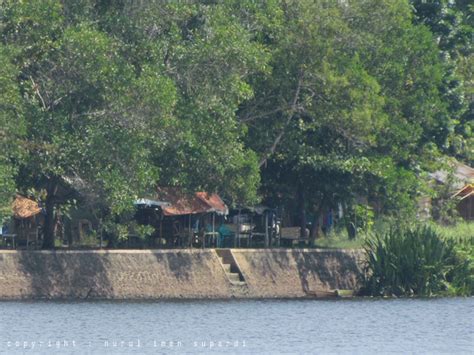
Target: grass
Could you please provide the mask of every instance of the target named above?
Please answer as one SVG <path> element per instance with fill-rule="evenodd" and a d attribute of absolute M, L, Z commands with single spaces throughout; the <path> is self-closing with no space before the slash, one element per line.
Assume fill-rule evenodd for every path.
<path fill-rule="evenodd" d="M 474 243 L 474 222 L 460 222 L 454 225 L 444 226 L 430 221 L 429 225 L 446 240 L 452 240 L 455 244 L 472 250 Z M 321 248 L 359 249 L 363 247 L 367 238 L 368 233 L 363 232 L 358 234 L 357 238 L 352 240 L 348 238 L 347 232 L 345 228 L 337 228 L 332 230 L 328 235 L 324 235 L 316 240 L 316 247 Z M 390 229 L 390 225 L 388 222 L 380 221 L 376 221 L 372 232 L 377 233 L 384 233 Z"/>
<path fill-rule="evenodd" d="M 365 240 L 365 235 L 359 234 L 357 238 L 353 239 L 349 239 L 346 230 L 340 230 L 338 231 L 334 231 L 324 236 L 317 239 L 316 238 L 315 247 L 320 248 L 328 248 L 355 249 L 359 249 L 363 247 Z"/>
<path fill-rule="evenodd" d="M 453 240 L 456 244 L 461 245 L 468 245 L 472 246 L 474 242 L 474 222 L 461 222 L 454 225 L 446 226 L 441 225 L 432 223 L 433 228 L 439 233 L 446 239 Z"/>

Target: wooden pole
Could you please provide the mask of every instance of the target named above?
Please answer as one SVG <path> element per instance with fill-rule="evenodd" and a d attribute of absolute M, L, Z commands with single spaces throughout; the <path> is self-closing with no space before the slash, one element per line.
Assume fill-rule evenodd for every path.
<path fill-rule="evenodd" d="M 251 247 L 251 244 L 253 236 L 253 216 L 254 215 L 250 214 L 250 223 L 248 237 L 248 242 L 247 247 Z"/>
<path fill-rule="evenodd" d="M 99 221 L 100 229 L 100 247 L 102 250 L 103 246 L 103 231 L 102 220 L 100 217 Z"/>
<path fill-rule="evenodd" d="M 191 214 L 189 214 L 188 223 L 188 235 L 190 238 L 190 242 L 189 247 L 193 248 L 192 247 L 192 239 L 191 222 Z"/>
<path fill-rule="evenodd" d="M 238 218 L 237 230 L 234 239 L 234 247 L 237 247 L 237 241 L 240 248 L 240 235 L 241 217 L 241 211 L 239 207 Z M 238 238 L 238 242 L 237 240 Z"/>
<path fill-rule="evenodd" d="M 217 238 L 215 236 L 215 212 L 213 212 L 212 217 L 212 239 L 216 241 L 215 244 L 217 243 Z"/>
<path fill-rule="evenodd" d="M 164 239 L 163 236 L 163 231 L 162 226 L 163 222 L 163 218 L 162 214 L 160 214 L 159 225 L 159 230 L 160 246 L 161 248 L 161 240 Z"/>
<path fill-rule="evenodd" d="M 202 234 L 203 239 L 202 242 L 202 246 L 203 250 L 205 247 L 206 231 L 203 227 L 202 230 L 203 231 Z M 204 223 L 203 224 L 204 226 Z"/>
<path fill-rule="evenodd" d="M 268 248 L 269 244 L 268 231 L 268 214 L 266 210 L 265 213 L 265 248 Z"/>

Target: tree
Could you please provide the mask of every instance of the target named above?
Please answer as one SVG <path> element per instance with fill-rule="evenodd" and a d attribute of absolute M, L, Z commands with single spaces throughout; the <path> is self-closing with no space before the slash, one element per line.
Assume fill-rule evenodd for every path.
<path fill-rule="evenodd" d="M 235 17 L 229 4 L 165 4 L 161 6 L 146 3 L 139 6 L 103 6 L 102 25 L 108 32 L 119 35 L 126 45 L 124 54 L 140 73 L 145 67 L 161 71 L 171 80 L 175 87 L 174 108 L 167 117 L 165 131 L 155 131 L 149 142 L 154 164 L 160 171 L 159 184 L 179 187 L 193 191 L 200 190 L 218 191 L 229 201 L 239 203 L 254 202 L 258 199 L 256 193 L 259 182 L 259 175 L 256 155 L 243 145 L 242 138 L 247 132 L 238 123 L 236 112 L 240 103 L 255 95 L 247 80 L 254 74 L 265 70 L 267 55 L 262 45 L 252 40 L 252 33 Z"/>
<path fill-rule="evenodd" d="M 15 50 L 15 55 L 8 61 L 18 66 L 19 74 L 15 79 L 27 120 L 24 139 L 25 155 L 15 163 L 21 168 L 16 180 L 19 190 L 37 189 L 46 212 L 44 248 L 54 247 L 55 210 L 77 197 L 78 190 L 87 191 L 89 196 L 94 196 L 95 207 L 103 210 L 110 219 L 132 208 L 134 198 L 159 185 L 179 186 L 189 190 L 204 189 L 221 192 L 232 201 L 245 202 L 256 201 L 259 178 L 256 155 L 244 146 L 241 138 L 246 132 L 238 125 L 235 113 L 240 103 L 254 95 L 246 80 L 253 73 L 264 70 L 267 55 L 261 45 L 251 40 L 250 32 L 234 19 L 225 5 L 191 5 L 169 4 L 165 6 L 146 4 L 131 7 L 128 3 L 84 1 L 83 6 L 51 0 L 40 3 L 20 3 L 9 1 L 2 3 L 2 42 Z"/>
<path fill-rule="evenodd" d="M 45 224 L 43 247 L 54 248 L 55 209 L 69 200 L 74 187 L 71 181 L 82 181 L 106 201 L 111 214 L 117 214 L 132 206 L 131 201 L 157 178 L 156 174 L 148 162 L 148 151 L 143 143 L 149 123 L 146 116 L 137 121 L 134 116 L 135 111 L 130 109 L 132 104 L 139 108 L 147 103 L 136 100 L 136 90 L 142 89 L 142 78 L 137 78 L 131 69 L 118 53 L 118 44 L 89 24 L 65 27 L 59 3 L 52 1 L 41 6 L 29 3 L 11 3 L 5 10 L 6 15 L 3 37 L 5 43 L 18 49 L 14 61 L 21 67 L 17 85 L 22 89 L 26 122 L 25 148 L 27 153 L 20 162 L 19 186 L 24 189 L 32 187 L 44 191 Z M 158 80 L 148 85 L 161 85 Z"/>
<path fill-rule="evenodd" d="M 25 132 L 22 99 L 16 81 L 18 70 L 11 62 L 11 49 L 0 44 L 0 87 L 2 88 L 0 92 L 0 152 L 2 152 L 0 156 L 0 224 L 7 217 L 11 215 L 11 202 L 15 193 L 15 178 L 18 167 L 14 162 L 21 156 L 22 150 L 21 140 Z"/>
<path fill-rule="evenodd" d="M 272 75 L 258 77 L 254 85 L 260 95 L 241 109 L 240 117 L 249 127 L 248 144 L 260 153 L 263 170 L 264 192 L 282 198 L 282 190 L 276 191 L 281 185 L 286 185 L 287 199 L 295 198 L 300 200 L 301 224 L 306 224 L 303 211 L 308 210 L 319 216 L 339 202 L 349 207 L 354 204 L 355 196 L 362 195 L 385 200 L 385 212 L 398 212 L 403 202 L 413 202 L 419 188 L 416 176 L 429 162 L 428 158 L 444 142 L 440 131 L 445 129 L 446 109 L 439 91 L 442 75 L 442 69 L 433 40 L 427 29 L 411 24 L 411 8 L 403 1 L 367 1 L 347 4 L 309 2 L 289 6 L 282 5 L 284 30 L 273 34 L 274 40 L 268 45 L 271 55 Z M 394 181 L 402 175 L 405 183 L 403 187 Z"/>
<path fill-rule="evenodd" d="M 429 1 L 411 0 L 414 10 L 414 15 L 413 19 L 415 23 L 425 25 L 429 28 L 437 42 L 444 68 L 443 81 L 440 89 L 443 95 L 443 100 L 448 103 L 448 109 L 450 124 L 446 141 L 443 147 L 445 152 L 469 163 L 474 163 L 474 139 L 472 133 L 474 120 L 473 79 L 472 72 L 474 65 L 474 61 L 472 53 L 472 37 L 474 32 L 472 24 L 473 6 L 469 1 L 462 0 L 448 1 Z"/>

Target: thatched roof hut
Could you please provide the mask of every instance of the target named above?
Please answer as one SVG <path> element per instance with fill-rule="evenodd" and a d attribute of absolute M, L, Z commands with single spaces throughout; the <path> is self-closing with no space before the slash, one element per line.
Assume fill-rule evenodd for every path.
<path fill-rule="evenodd" d="M 17 195 L 15 199 L 12 204 L 13 214 L 14 218 L 21 219 L 25 219 L 30 218 L 40 213 L 41 213 L 41 209 L 38 204 L 38 203 L 30 199 L 20 195 Z"/>

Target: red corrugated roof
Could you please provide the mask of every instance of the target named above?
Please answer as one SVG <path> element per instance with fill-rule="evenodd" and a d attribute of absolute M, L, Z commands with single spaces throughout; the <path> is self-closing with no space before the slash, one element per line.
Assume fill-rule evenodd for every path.
<path fill-rule="evenodd" d="M 221 198 L 220 197 L 220 196 L 214 193 L 210 194 L 206 192 L 197 192 L 196 195 L 199 198 L 203 201 L 208 205 L 216 212 L 227 215 L 228 213 L 228 208 Z"/>
<path fill-rule="evenodd" d="M 165 216 L 173 216 L 204 213 L 215 212 L 221 214 L 228 214 L 228 208 L 219 196 L 215 193 L 199 192 L 192 194 L 186 194 L 175 188 L 158 188 L 158 200 L 170 203 L 170 206 L 164 207 L 162 209 Z"/>

